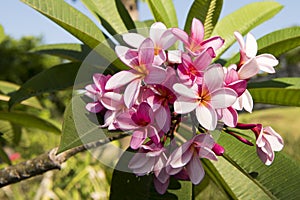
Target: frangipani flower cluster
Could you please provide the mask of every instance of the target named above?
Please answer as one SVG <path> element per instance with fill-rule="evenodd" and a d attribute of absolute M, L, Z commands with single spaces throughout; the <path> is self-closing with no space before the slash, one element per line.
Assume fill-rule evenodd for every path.
<path fill-rule="evenodd" d="M 216 142 L 210 132 L 216 129 L 218 123 L 223 122 L 224 132 L 232 135 L 246 144 L 253 145 L 252 143 L 239 135 L 230 131 L 226 127 L 251 130 L 255 133 L 257 152 L 260 159 L 267 165 L 271 164 L 274 159 L 274 151 L 280 151 L 283 146 L 283 139 L 270 127 L 263 128 L 261 124 L 238 124 L 238 110 L 252 111 L 253 103 L 251 95 L 247 89 L 247 81 L 261 71 L 275 73 L 274 68 L 278 63 L 277 59 L 269 54 L 257 55 L 257 43 L 252 35 L 248 34 L 245 43 L 241 34 L 236 31 L 234 34 L 240 46 L 240 61 L 237 65 L 233 64 L 226 68 L 220 64 L 212 62 L 216 55 L 218 49 L 225 43 L 221 37 L 217 36 L 204 40 L 204 27 L 199 20 L 193 18 L 190 35 L 178 28 L 167 29 L 163 23 L 159 22 L 155 23 L 151 26 L 148 39 L 136 33 L 128 33 L 123 35 L 123 39 L 127 46 L 116 46 L 115 51 L 120 60 L 130 68 L 112 75 L 94 74 L 93 79 L 94 83 L 86 86 L 86 95 L 94 100 L 86 105 L 87 110 L 94 113 L 105 112 L 103 128 L 107 127 L 110 130 L 117 130 L 132 131 L 130 147 L 137 152 L 128 165 L 136 175 L 140 176 L 153 173 L 154 177 L 154 184 L 158 192 L 162 194 L 166 191 L 171 175 L 179 179 L 190 180 L 193 184 L 197 184 L 204 178 L 204 171 L 200 159 L 208 159 L 216 161 L 218 156 L 223 154 L 224 148 Z M 192 120 L 192 131 L 184 144 L 177 144 L 175 140 L 175 133 L 182 120 Z M 184 45 L 184 50 L 176 49 L 176 41 L 181 41 Z"/>

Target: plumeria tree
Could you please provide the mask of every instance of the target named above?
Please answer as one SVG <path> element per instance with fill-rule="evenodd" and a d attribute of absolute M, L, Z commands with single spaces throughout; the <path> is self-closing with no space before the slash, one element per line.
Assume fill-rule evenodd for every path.
<path fill-rule="evenodd" d="M 42 157 L 32 162 L 40 163 L 39 159 L 46 160 L 37 172 L 22 174 L 22 170 L 16 170 L 19 178 L 0 180 L 2 185 L 8 184 L 56 168 L 69 157 L 80 151 L 104 145 L 114 140 L 130 136 L 130 141 L 126 151 L 120 149 L 111 184 L 110 199 L 197 199 L 208 183 L 204 179 L 213 181 L 228 199 L 300 199 L 299 185 L 300 167 L 281 153 L 274 153 L 282 150 L 284 143 L 280 135 L 271 126 L 264 127 L 259 121 L 254 124 L 239 123 L 238 112 L 252 112 L 254 103 L 258 103 L 291 106 L 300 106 L 300 97 L 299 78 L 279 78 L 261 82 L 253 82 L 252 78 L 261 73 L 276 73 L 280 55 L 299 46 L 300 27 L 293 27 L 271 32 L 257 40 L 249 31 L 275 15 L 282 9 L 282 5 L 273 1 L 252 3 L 219 20 L 223 0 L 195 0 L 189 11 L 184 28 L 178 27 L 175 10 L 171 0 L 160 1 L 146 0 L 155 19 L 146 21 L 133 21 L 121 1 L 81 0 L 101 24 L 100 28 L 87 17 L 62 0 L 21 0 L 50 19 L 82 41 L 82 44 L 58 44 L 41 46 L 33 51 L 59 56 L 70 61 L 51 68 L 37 75 L 23 84 L 19 90 L 12 94 L 9 103 L 10 107 L 38 94 L 73 88 L 73 98 L 65 112 L 60 146 L 49 152 L 45 158 Z M 239 46 L 236 54 L 227 60 L 222 56 L 236 41 Z M 3 170 L 2 175 L 14 169 L 13 166 Z"/>

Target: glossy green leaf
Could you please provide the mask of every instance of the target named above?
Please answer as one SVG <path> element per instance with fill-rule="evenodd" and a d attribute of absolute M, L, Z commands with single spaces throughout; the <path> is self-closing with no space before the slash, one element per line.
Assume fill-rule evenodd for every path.
<path fill-rule="evenodd" d="M 86 16 L 79 11 L 74 8 L 69 4 L 62 0 L 47 0 L 47 3 L 43 0 L 21 0 L 25 3 L 47 17 L 53 21 L 90 47 L 93 48 L 105 40 L 105 38 L 100 29 Z"/>
<path fill-rule="evenodd" d="M 148 5 L 154 17 L 155 21 L 164 23 L 168 28 L 174 27 L 178 27 L 178 23 L 175 9 L 172 0 L 163 0 L 159 1 L 155 0 L 147 0 Z"/>
<path fill-rule="evenodd" d="M 220 158 L 219 161 L 213 163 L 236 195 L 237 195 L 238 199 L 300 199 L 300 192 L 298 188 L 300 184 L 300 167 L 294 161 L 280 153 L 276 154 L 273 164 L 269 166 L 265 166 L 261 161 L 256 154 L 255 147 L 251 147 L 244 144 L 231 137 L 230 135 L 223 133 L 217 141 L 225 148 L 226 154 L 224 158 Z"/>
<path fill-rule="evenodd" d="M 67 63 L 65 64 L 61 64 L 48 69 L 38 74 L 28 81 L 22 85 L 20 89 L 15 92 L 11 94 L 11 98 L 9 102 L 10 107 L 17 103 L 18 103 L 33 96 L 36 96 L 42 93 L 44 93 L 56 91 L 69 88 L 73 86 L 79 68 L 82 63 Z"/>
<path fill-rule="evenodd" d="M 300 44 L 300 27 L 290 27 L 273 32 L 266 35 L 257 40 L 258 46 L 258 54 L 269 53 L 275 56 L 275 57 L 279 57 L 280 55 L 289 51 L 299 46 Z M 237 54 L 227 61 L 227 66 L 233 63 L 237 63 L 239 60 L 239 53 L 237 53 Z"/>
<path fill-rule="evenodd" d="M 137 199 L 150 200 L 154 199 L 159 200 L 166 200 L 164 199 L 173 200 L 185 200 L 192 199 L 192 183 L 189 181 L 179 181 L 172 178 L 170 180 L 170 184 L 167 191 L 163 196 L 156 192 L 153 183 L 153 178 L 152 174 L 139 177 L 132 173 L 127 167 L 129 162 L 134 154 L 132 151 L 127 151 L 123 153 L 123 154 L 119 160 L 115 170 L 114 170 L 112 178 L 110 196 L 110 200 L 129 199 Z"/>
<path fill-rule="evenodd" d="M 212 35 L 216 36 L 217 35 L 221 36 L 225 41 L 224 45 L 217 51 L 218 58 L 235 42 L 234 31 L 239 31 L 243 35 L 244 35 L 257 26 L 273 17 L 275 15 L 284 7 L 276 2 L 264 1 L 266 2 L 257 2 L 249 4 L 230 14 L 226 16 L 217 23 L 213 31 Z"/>
<path fill-rule="evenodd" d="M 86 6 L 100 21 L 103 26 L 108 31 L 113 35 L 122 33 L 127 32 L 127 29 L 125 25 L 122 20 L 117 8 L 116 5 L 115 1 L 99 0 L 82 0 L 82 1 Z"/>
<path fill-rule="evenodd" d="M 254 83 L 250 83 L 248 87 L 251 94 L 253 98 L 254 102 L 259 103 L 272 104 L 277 105 L 296 106 L 300 106 L 300 78 L 294 78 L 279 78 L 273 79 L 269 81 L 266 81 Z"/>
<path fill-rule="evenodd" d="M 62 128 L 62 136 L 58 152 L 59 153 L 78 146 L 92 142 L 105 139 L 108 137 L 119 135 L 123 133 L 122 131 L 109 131 L 105 129 L 100 128 L 100 123 L 97 115 L 89 112 L 85 108 L 87 102 L 91 102 L 91 99 L 88 99 L 83 96 L 78 95 L 73 97 L 71 103 L 67 107 L 64 114 L 64 120 Z"/>
<path fill-rule="evenodd" d="M 197 18 L 198 19 L 203 23 L 205 31 L 205 38 L 209 38 L 219 18 L 222 9 L 223 1 L 224 0 L 195 0 L 192 5 L 189 11 L 185 25 L 184 30 L 188 33 L 190 33 L 190 29 L 193 18 Z"/>
<path fill-rule="evenodd" d="M 121 18 L 127 29 L 128 30 L 134 30 L 136 28 L 135 25 L 135 24 L 128 11 L 124 5 L 121 0 L 115 0 L 115 2 L 118 12 L 121 17 Z"/>
<path fill-rule="evenodd" d="M 4 120 L 19 125 L 23 127 L 30 128 L 36 128 L 45 131 L 47 131 L 59 134 L 61 133 L 60 129 L 51 123 L 45 120 L 34 115 L 22 112 L 12 112 L 0 111 L 0 120 Z"/>
<path fill-rule="evenodd" d="M 67 59 L 73 61 L 84 61 L 84 60 L 91 51 L 91 49 L 87 46 L 82 44 L 78 44 L 74 43 L 75 44 L 67 43 L 65 44 L 55 44 L 43 45 L 35 48 L 31 50 L 31 52 L 36 53 L 43 54 L 47 54 L 60 57 L 64 59 Z"/>

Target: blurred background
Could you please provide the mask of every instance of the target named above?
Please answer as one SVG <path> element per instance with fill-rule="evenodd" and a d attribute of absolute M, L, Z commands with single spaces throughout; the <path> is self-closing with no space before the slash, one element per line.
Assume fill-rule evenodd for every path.
<path fill-rule="evenodd" d="M 0 24 L 4 29 L 5 37 L 0 44 L 0 85 L 5 86 L 0 89 L 0 110 L 8 110 L 4 95 L 16 89 L 22 84 L 36 74 L 54 65 L 65 61 L 56 57 L 34 54 L 29 51 L 42 44 L 67 43 L 81 43 L 77 39 L 39 13 L 17 0 L 5 0 L 0 8 Z M 85 152 L 78 155 L 66 162 L 61 171 L 51 171 L 47 173 L 13 185 L 0 189 L 0 199 L 107 199 L 112 170 L 102 164 L 89 153 Z M 60 135 L 30 128 L 25 128 L 0 120 L 0 143 L 5 150 L 13 164 L 32 158 L 59 145 Z M 284 152 L 295 159 L 300 165 L 300 135 L 298 126 L 300 122 L 300 108 L 290 107 L 277 107 L 265 105 L 256 105 L 255 110 L 252 114 L 241 113 L 239 122 L 249 123 L 261 123 L 266 126 L 270 125 L 284 138 L 285 142 Z M 35 107 L 19 105 L 16 109 L 28 112 L 50 121 L 58 127 L 61 126 L 63 113 L 67 102 L 70 100 L 72 90 L 41 95 L 34 100 Z M 285 6 L 281 12 L 272 19 L 252 31 L 256 39 L 270 32 L 290 26 L 299 26 L 300 22 L 299 1 L 276 0 Z M 258 80 L 264 80 L 276 77 L 300 76 L 300 49 L 298 48 L 282 56 L 275 75 L 268 75 L 262 74 L 255 78 Z M 146 3 L 142 1 L 124 0 L 128 4 L 127 8 L 132 11 L 135 17 L 141 20 L 151 19 L 152 17 Z M 180 27 L 183 28 L 185 19 L 192 2 L 191 0 L 184 1 L 180 0 L 174 0 Z M 241 7 L 254 1 L 249 0 L 241 1 L 228 1 L 224 0 L 221 18 Z M 93 19 L 91 15 L 79 0 L 65 0 L 70 4 Z M 204 198 L 223 199 L 222 195 L 215 192 L 217 188 L 212 183 Z M 237 46 L 231 49 L 224 55 L 230 56 L 239 51 Z M 2 162 L 0 168 L 8 165 Z"/>

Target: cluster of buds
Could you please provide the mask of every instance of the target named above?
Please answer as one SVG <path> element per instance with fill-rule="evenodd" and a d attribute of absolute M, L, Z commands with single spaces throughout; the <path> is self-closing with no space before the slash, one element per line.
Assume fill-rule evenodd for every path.
<path fill-rule="evenodd" d="M 224 40 L 218 36 L 204 40 L 204 26 L 198 19 L 193 19 L 190 34 L 178 28 L 167 29 L 163 23 L 159 22 L 155 23 L 151 26 L 148 38 L 136 33 L 127 33 L 122 35 L 123 39 L 127 46 L 116 46 L 115 51 L 120 60 L 131 69 L 121 71 L 113 75 L 94 74 L 93 79 L 94 83 L 86 86 L 86 95 L 94 100 L 86 105 L 87 110 L 94 113 L 105 112 L 103 128 L 110 130 L 117 130 L 132 131 L 130 147 L 137 152 L 128 165 L 136 175 L 140 176 L 153 173 L 155 187 L 160 194 L 164 193 L 168 187 L 170 176 L 180 179 L 189 180 L 194 184 L 198 184 L 204 176 L 204 170 L 201 164 L 200 158 L 215 160 L 224 152 L 224 148 L 216 142 L 210 132 L 216 129 L 218 123 L 222 122 L 227 127 L 250 129 L 255 133 L 257 140 L 256 144 L 259 157 L 267 166 L 274 160 L 274 151 L 280 151 L 283 145 L 282 138 L 270 127 L 263 128 L 259 125 L 242 125 L 238 123 L 238 111 L 244 109 L 251 113 L 253 106 L 252 96 L 247 89 L 247 81 L 261 71 L 275 73 L 274 68 L 278 63 L 277 59 L 269 54 L 257 55 L 257 44 L 255 38 L 249 33 L 245 43 L 241 34 L 236 31 L 234 34 L 240 46 L 240 60 L 237 65 L 233 64 L 226 68 L 217 63 L 212 63 L 217 51 L 224 44 Z M 176 144 L 175 139 L 175 133 L 182 120 L 189 118 L 192 122 L 192 130 L 189 138 L 182 144 Z M 178 40 L 183 43 L 184 50 L 174 49 Z M 240 140 L 251 145 L 252 143 L 235 134 L 231 133 Z"/>

